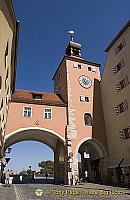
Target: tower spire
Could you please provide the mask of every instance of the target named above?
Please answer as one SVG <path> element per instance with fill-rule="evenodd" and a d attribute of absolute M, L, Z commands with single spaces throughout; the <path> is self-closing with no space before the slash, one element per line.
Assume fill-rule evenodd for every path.
<path fill-rule="evenodd" d="M 73 43 L 74 39 L 74 32 L 75 31 L 71 30 L 67 32 L 69 33 L 71 37 L 71 40 Z"/>
<path fill-rule="evenodd" d="M 70 40 L 65 52 L 67 56 L 70 56 L 81 57 L 81 45 L 80 44 L 75 42 L 74 39 L 74 33 L 76 33 L 72 30 L 68 31 L 69 35 L 70 33 L 71 39 L 72 40 Z"/>

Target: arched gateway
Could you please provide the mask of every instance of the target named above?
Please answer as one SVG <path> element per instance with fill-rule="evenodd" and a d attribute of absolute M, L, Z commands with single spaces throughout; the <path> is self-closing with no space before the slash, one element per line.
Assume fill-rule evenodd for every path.
<path fill-rule="evenodd" d="M 81 45 L 70 40 L 68 47 L 66 49 L 66 54 L 62 60 L 53 78 L 54 82 L 54 93 L 37 92 L 26 90 L 16 90 L 12 95 L 11 103 L 10 104 L 5 135 L 4 148 L 5 149 L 11 145 L 24 140 L 33 140 L 43 142 L 53 149 L 54 153 L 55 169 L 55 182 L 58 183 L 75 184 L 75 177 L 79 176 L 78 163 L 77 154 L 80 153 L 83 167 L 83 174 L 87 171 L 90 181 L 107 181 L 107 144 L 100 94 L 100 81 L 99 64 L 84 60 L 81 56 Z"/>

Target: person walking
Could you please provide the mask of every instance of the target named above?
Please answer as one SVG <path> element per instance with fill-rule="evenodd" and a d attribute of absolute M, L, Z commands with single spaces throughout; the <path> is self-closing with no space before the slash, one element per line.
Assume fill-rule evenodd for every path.
<path fill-rule="evenodd" d="M 8 171 L 10 172 L 9 175 L 9 184 L 12 184 L 13 178 L 13 171 L 12 170 Z"/>
<path fill-rule="evenodd" d="M 9 183 L 10 173 L 9 168 L 5 173 L 5 182 L 6 186 L 10 186 Z"/>

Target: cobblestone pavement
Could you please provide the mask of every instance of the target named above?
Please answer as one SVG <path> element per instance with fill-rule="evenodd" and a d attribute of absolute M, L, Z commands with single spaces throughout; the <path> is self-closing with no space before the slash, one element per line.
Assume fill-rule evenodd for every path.
<path fill-rule="evenodd" d="M 50 184 L 14 184 L 9 187 L 6 187 L 0 186 L 0 200 L 44 200 L 73 200 L 130 200 L 130 190 L 126 188 L 108 186 L 104 185 L 88 183 L 71 187 L 67 186 L 62 186 Z"/>

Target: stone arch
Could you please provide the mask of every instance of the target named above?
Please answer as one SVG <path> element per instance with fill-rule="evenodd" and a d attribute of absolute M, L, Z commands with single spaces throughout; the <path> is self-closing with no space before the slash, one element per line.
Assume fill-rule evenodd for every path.
<path fill-rule="evenodd" d="M 40 127 L 27 127 L 25 128 L 21 128 L 12 132 L 7 134 L 5 137 L 4 144 L 4 148 L 6 149 L 10 146 L 18 142 L 29 140 L 32 140 L 41 142 L 49 146 L 54 152 L 56 145 L 57 141 L 60 140 L 64 145 L 65 141 L 65 138 L 64 138 L 60 135 L 52 130 Z"/>
<path fill-rule="evenodd" d="M 88 137 L 86 138 L 82 138 L 84 139 L 80 140 L 76 147 L 75 152 L 75 156 L 79 157 L 78 156 L 78 151 L 81 155 L 81 160 L 83 168 L 84 167 L 82 175 L 85 181 L 85 172 L 88 171 L 89 171 L 89 180 L 93 182 L 99 181 L 106 182 L 107 182 L 107 164 L 108 154 L 104 146 L 98 140 L 94 138 L 94 139 Z M 84 151 L 87 155 L 88 154 L 86 158 L 84 155 Z M 78 167 L 78 158 L 76 158 L 77 160 L 77 169 Z"/>
<path fill-rule="evenodd" d="M 87 137 L 82 139 L 81 139 L 77 145 L 75 151 L 75 156 L 79 155 L 78 154 L 79 149 L 82 144 L 86 141 L 90 141 L 88 142 L 91 143 L 97 150 L 101 158 L 102 157 L 108 158 L 108 154 L 103 144 L 102 144 L 96 139 L 92 139 L 91 137 Z"/>
<path fill-rule="evenodd" d="M 54 180 L 56 184 L 63 183 L 64 183 L 64 179 L 65 175 L 64 176 L 65 170 L 63 169 L 60 174 L 59 171 L 60 169 L 61 171 L 61 163 L 64 168 L 65 162 L 65 138 L 64 138 L 60 135 L 52 130 L 40 127 L 28 127 L 24 128 L 21 128 L 10 133 L 5 136 L 4 144 L 4 148 L 5 150 L 10 146 L 16 143 L 23 141 L 31 140 L 40 142 L 45 144 L 51 148 L 53 150 L 54 154 Z"/>

